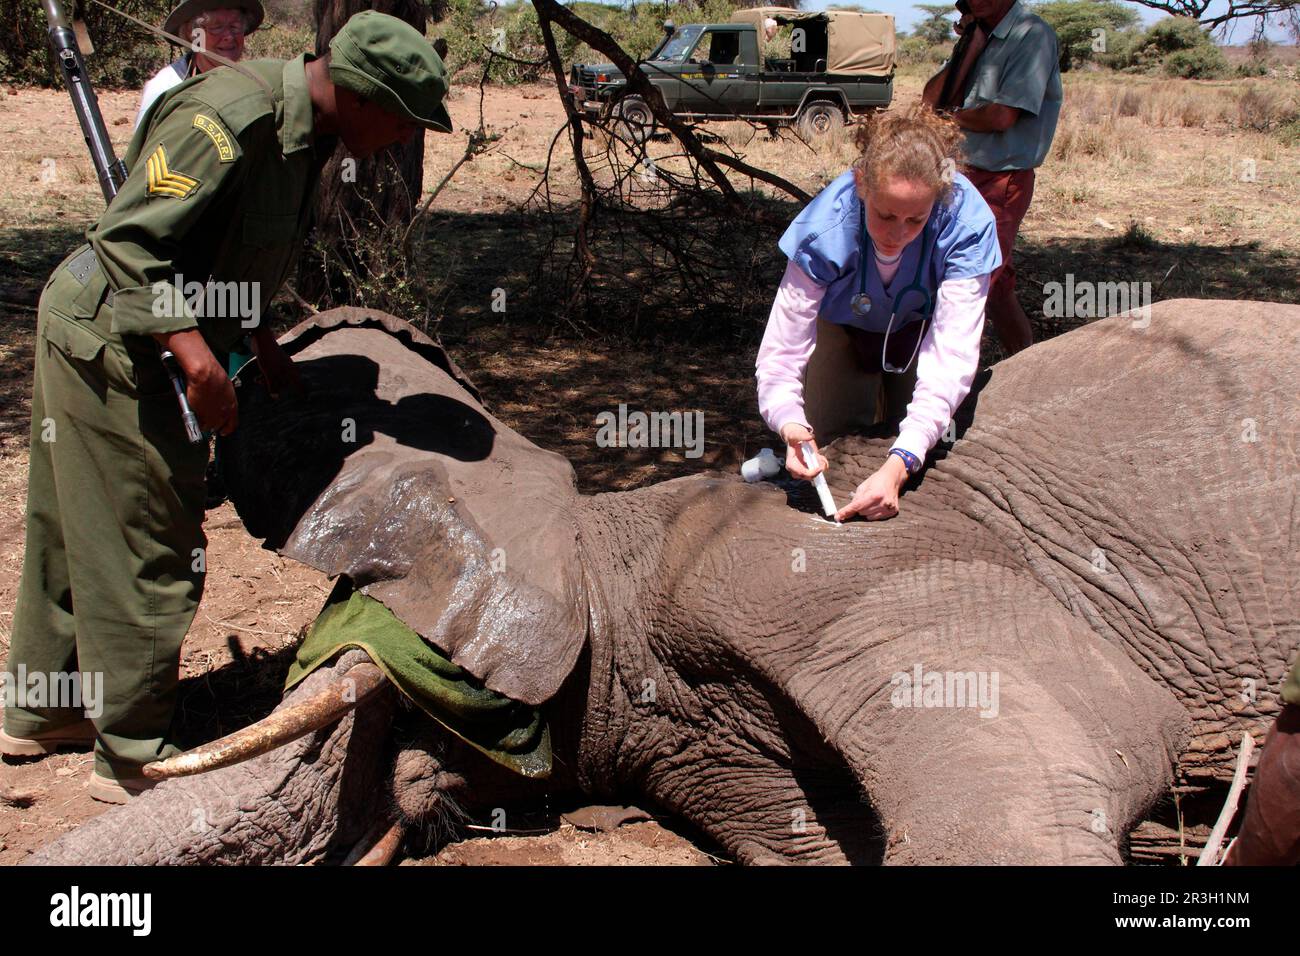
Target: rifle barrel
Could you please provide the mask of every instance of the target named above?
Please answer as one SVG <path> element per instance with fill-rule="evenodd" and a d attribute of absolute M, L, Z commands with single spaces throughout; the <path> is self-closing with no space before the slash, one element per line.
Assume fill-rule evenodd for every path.
<path fill-rule="evenodd" d="M 106 202 L 110 202 L 126 178 L 125 164 L 116 156 L 102 117 L 94 90 L 88 79 L 85 63 L 77 44 L 75 35 L 64 14 L 58 0 L 42 0 L 49 25 L 49 41 L 70 96 Z"/>

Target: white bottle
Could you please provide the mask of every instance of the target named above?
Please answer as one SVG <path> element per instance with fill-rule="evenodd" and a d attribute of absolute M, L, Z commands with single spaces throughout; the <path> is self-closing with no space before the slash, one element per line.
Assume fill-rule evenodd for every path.
<path fill-rule="evenodd" d="M 758 455 L 744 462 L 741 467 L 741 474 L 747 482 L 755 482 L 772 477 L 780 471 L 781 463 L 771 448 L 762 448 Z"/>

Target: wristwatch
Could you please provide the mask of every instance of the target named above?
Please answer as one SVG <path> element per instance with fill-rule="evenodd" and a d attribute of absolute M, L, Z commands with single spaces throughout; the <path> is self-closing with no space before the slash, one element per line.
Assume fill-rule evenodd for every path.
<path fill-rule="evenodd" d="M 904 449 L 898 447 L 894 447 L 889 450 L 889 455 L 893 455 L 897 456 L 902 460 L 909 475 L 915 474 L 921 468 L 922 462 L 919 458 L 912 453 Z"/>

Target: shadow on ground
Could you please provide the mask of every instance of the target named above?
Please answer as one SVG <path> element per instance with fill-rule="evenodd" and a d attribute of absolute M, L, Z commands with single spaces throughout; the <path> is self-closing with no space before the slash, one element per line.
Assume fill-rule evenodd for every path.
<path fill-rule="evenodd" d="M 247 654 L 239 641 L 232 637 L 227 640 L 227 650 L 233 659 L 223 666 L 180 680 L 174 725 L 176 743 L 184 750 L 218 738 L 264 717 L 272 711 L 282 698 L 284 682 L 296 652 L 296 644 L 273 652 L 258 648 Z"/>
<path fill-rule="evenodd" d="M 757 416 L 752 364 L 784 264 L 773 230 L 739 230 L 725 218 L 697 219 L 680 210 L 676 233 L 689 244 L 668 253 L 637 245 L 637 237 L 664 234 L 665 221 L 600 213 L 594 245 L 601 258 L 583 316 L 564 314 L 562 281 L 572 242 L 572 209 L 557 220 L 521 213 L 436 213 L 428 220 L 421 260 L 433 264 L 433 274 L 423 277 L 444 295 L 444 313 L 427 331 L 442 341 L 484 394 L 485 403 L 494 414 L 539 444 L 572 460 L 584 491 L 617 490 L 710 468 L 729 469 L 774 440 Z M 1041 340 L 1067 331 L 1089 319 L 1044 317 L 1045 285 L 1073 274 L 1075 281 L 1149 283 L 1155 299 L 1194 297 L 1300 302 L 1300 258 L 1286 251 L 1246 245 L 1166 244 L 1144 237 L 1022 241 L 1017 249 L 1018 292 Z M 20 446 L 26 439 L 36 299 L 50 271 L 81 239 L 80 227 L 0 230 L 0 307 L 7 313 L 0 325 L 0 394 L 7 412 L 0 419 L 0 445 Z M 626 410 L 703 412 L 705 445 L 701 457 L 687 457 L 685 448 L 603 447 L 596 442 L 598 414 Z M 702 275 L 710 282 L 709 301 L 734 301 L 734 308 L 702 314 L 698 286 L 672 282 L 674 260 L 683 250 L 709 254 L 703 265 L 680 261 L 698 284 Z M 990 331 L 984 341 L 984 363 L 997 362 L 1003 354 Z M 550 247 L 549 270 L 539 274 L 535 263 Z M 391 310 L 395 300 L 361 303 Z"/>

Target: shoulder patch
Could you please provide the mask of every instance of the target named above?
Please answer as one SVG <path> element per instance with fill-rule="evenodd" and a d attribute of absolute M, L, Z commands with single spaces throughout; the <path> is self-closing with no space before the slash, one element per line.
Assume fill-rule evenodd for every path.
<path fill-rule="evenodd" d="M 147 191 L 149 195 L 161 195 L 184 200 L 200 186 L 200 180 L 170 169 L 163 144 L 159 145 L 146 161 Z"/>
<path fill-rule="evenodd" d="M 221 125 L 203 113 L 196 113 L 193 122 L 193 126 L 207 135 L 216 146 L 220 163 L 228 163 L 233 161 L 235 157 L 234 149 L 229 136 Z"/>

